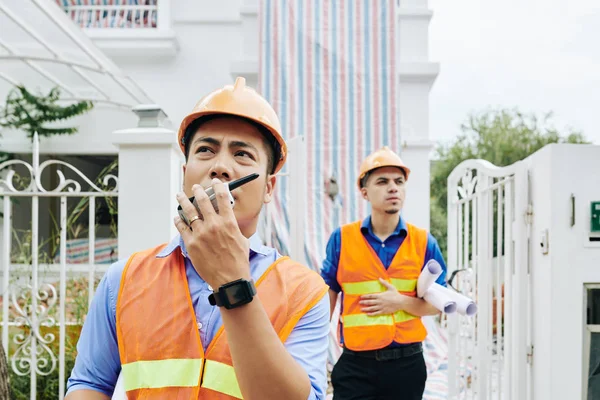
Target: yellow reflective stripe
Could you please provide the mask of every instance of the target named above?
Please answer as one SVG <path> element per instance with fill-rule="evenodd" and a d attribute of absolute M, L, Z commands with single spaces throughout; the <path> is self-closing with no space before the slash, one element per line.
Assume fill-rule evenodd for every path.
<path fill-rule="evenodd" d="M 393 325 L 394 323 L 392 315 L 388 315 L 370 316 L 360 313 L 362 314 L 352 314 L 343 316 L 343 320 L 344 326 L 348 328 L 353 327 L 363 326 L 384 325 Z"/>
<path fill-rule="evenodd" d="M 394 314 L 394 319 L 396 323 L 400 323 L 408 321 L 417 318 L 417 317 L 402 310 L 395 313 Z"/>
<path fill-rule="evenodd" d="M 343 290 L 345 295 L 361 295 L 366 294 L 384 292 L 384 287 L 379 281 L 375 280 L 373 281 L 369 281 L 346 283 L 342 284 Z"/>
<path fill-rule="evenodd" d="M 206 360 L 203 376 L 202 387 L 226 394 L 236 398 L 242 399 L 242 396 L 233 367 L 222 363 L 210 360 Z"/>
<path fill-rule="evenodd" d="M 202 362 L 202 359 L 168 359 L 164 360 L 140 361 L 124 364 L 122 366 L 125 391 L 129 391 L 144 388 L 181 387 L 193 387 L 199 385 Z"/>
<path fill-rule="evenodd" d="M 417 284 L 417 280 L 412 280 L 400 279 L 392 278 L 391 281 L 392 285 L 399 291 L 404 292 L 411 292 L 415 290 Z"/>
<path fill-rule="evenodd" d="M 388 315 L 371 316 L 362 313 L 356 314 L 352 314 L 343 316 L 343 320 L 344 326 L 348 328 L 353 327 L 380 325 L 394 325 L 394 323 L 402 323 L 417 318 L 417 317 L 404 311 L 398 311 L 392 315 L 388 314 Z"/>
<path fill-rule="evenodd" d="M 377 279 L 372 281 L 354 282 L 341 284 L 345 295 L 361 295 L 373 293 L 379 293 L 385 291 L 385 287 Z M 413 280 L 392 278 L 390 283 L 400 291 L 405 292 L 413 292 L 416 288 L 417 280 Z"/>

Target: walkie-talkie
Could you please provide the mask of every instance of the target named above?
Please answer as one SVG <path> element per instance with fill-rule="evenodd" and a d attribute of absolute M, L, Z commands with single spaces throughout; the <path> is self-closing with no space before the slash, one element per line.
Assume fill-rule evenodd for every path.
<path fill-rule="evenodd" d="M 235 202 L 233 196 L 231 195 L 231 191 L 259 177 L 260 174 L 254 173 L 247 176 L 241 178 L 237 180 L 230 182 L 225 186 L 228 190 L 229 199 L 232 207 L 234 206 Z M 208 196 L 217 214 L 219 210 L 217 199 L 213 189 L 214 188 L 210 187 L 204 190 Z M 179 215 L 182 220 L 189 226 L 189 221 L 182 209 L 180 204 L 177 209 Z M 199 213 L 198 215 L 202 218 L 202 213 L 201 213 L 194 196 L 189 198 L 189 199 Z"/>

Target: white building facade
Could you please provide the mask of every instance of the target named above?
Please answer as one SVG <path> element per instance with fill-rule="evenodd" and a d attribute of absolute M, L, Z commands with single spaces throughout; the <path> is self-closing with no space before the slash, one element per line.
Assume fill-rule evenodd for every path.
<path fill-rule="evenodd" d="M 176 144 L 176 130 L 182 118 L 204 94 L 233 82 L 237 76 L 245 77 L 248 85 L 259 89 L 260 0 L 233 0 L 222 2 L 203 0 L 117 0 L 111 5 L 83 1 L 33 0 L 19 2 L 0 0 L 0 99 L 4 100 L 9 91 L 20 83 L 32 91 L 48 92 L 51 87 L 60 87 L 65 100 L 90 99 L 96 104 L 91 112 L 66 123 L 80 129 L 75 135 L 29 138 L 21 131 L 2 130 L 0 150 L 13 154 L 19 162 L 3 165 L 0 179 L 12 178 L 10 171 L 29 176 L 34 183 L 20 191 L 5 185 L 1 240 L 2 268 L 3 346 L 14 362 L 27 358 L 31 366 L 18 372 L 31 375 L 33 384 L 37 377 L 60 371 L 59 399 L 64 392 L 66 331 L 80 322 L 69 320 L 72 315 L 67 302 L 67 280 L 81 275 L 89 279 L 85 296 L 91 301 L 95 282 L 113 260 L 168 240 L 176 233 L 172 223 L 176 207 L 174 193 L 181 188 L 183 159 Z M 429 228 L 429 156 L 433 144 L 429 139 L 429 92 L 440 70 L 428 57 L 428 27 L 432 14 L 426 0 L 398 0 L 395 9 L 397 24 L 395 39 L 400 148 L 402 158 L 412 170 L 404 216 L 420 227 Z M 22 311 L 33 331 L 24 343 L 9 342 L 18 323 L 14 316 L 16 302 L 11 298 L 14 279 L 28 279 L 14 272 L 32 269 L 28 294 L 43 306 L 37 314 Z M 73 199 L 83 199 L 108 215 L 111 209 L 100 198 L 118 199 L 118 236 L 113 233 L 111 223 L 86 213 L 78 223 L 88 230 L 73 239 L 69 216 Z M 300 140 L 290 143 L 288 178 L 301 177 L 306 150 Z M 303 259 L 302 212 L 298 211 L 290 229 L 291 255 Z M 46 313 L 53 316 L 57 331 L 55 338 L 46 343 L 33 334 L 41 331 Z M 97 182 L 98 173 L 118 158 L 118 176 L 105 187 Z M 15 256 L 17 229 L 33 244 L 22 260 Z M 24 351 L 43 348 L 49 361 L 44 370 L 36 356 Z M 56 247 L 48 258 L 44 247 L 51 233 L 56 232 Z M 304 206 L 297 195 L 287 199 L 295 211 Z M 39 297 L 42 290 L 51 299 Z M 37 398 L 33 386 L 30 398 Z M 358 170 L 359 165 L 346 166 Z M 55 219 L 47 211 L 54 210 Z M 88 254 L 96 254 L 92 262 Z"/>

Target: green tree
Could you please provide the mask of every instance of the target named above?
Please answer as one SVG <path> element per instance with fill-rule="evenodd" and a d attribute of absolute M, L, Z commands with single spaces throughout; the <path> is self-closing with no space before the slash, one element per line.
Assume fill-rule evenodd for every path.
<path fill-rule="evenodd" d="M 435 152 L 435 159 L 432 164 L 431 183 L 431 233 L 436 237 L 445 256 L 447 256 L 447 179 L 452 170 L 463 161 L 470 159 L 484 159 L 497 166 L 507 166 L 527 157 L 548 144 L 555 143 L 589 143 L 585 138 L 582 133 L 574 130 L 559 131 L 551 122 L 552 114 L 548 113 L 540 118 L 533 114 L 525 114 L 515 109 L 490 109 L 470 115 L 465 123 L 461 125 L 461 133 L 452 143 L 439 145 Z"/>
<path fill-rule="evenodd" d="M 44 137 L 49 136 L 71 134 L 78 132 L 78 128 L 61 126 L 56 124 L 86 113 L 93 108 L 93 103 L 89 101 L 80 101 L 64 106 L 59 104 L 61 95 L 60 88 L 52 88 L 47 95 L 33 94 L 23 86 L 19 85 L 14 87 L 8 94 L 4 106 L 0 106 L 0 128 L 10 128 L 26 132 L 29 138 L 33 138 L 34 133 Z M 11 154 L 0 152 L 0 162 L 13 158 Z"/>
<path fill-rule="evenodd" d="M 54 88 L 46 95 L 35 95 L 30 92 L 23 86 L 17 86 L 7 95 L 5 106 L 0 109 L 0 126 L 18 129 L 26 132 L 31 139 L 36 131 L 41 136 L 47 136 L 68 134 L 72 134 L 78 131 L 78 127 L 64 127 L 60 126 L 50 127 L 49 124 L 62 121 L 84 114 L 93 108 L 93 103 L 88 101 L 80 101 L 69 105 L 63 106 L 56 103 L 60 101 L 61 92 L 58 88 Z"/>

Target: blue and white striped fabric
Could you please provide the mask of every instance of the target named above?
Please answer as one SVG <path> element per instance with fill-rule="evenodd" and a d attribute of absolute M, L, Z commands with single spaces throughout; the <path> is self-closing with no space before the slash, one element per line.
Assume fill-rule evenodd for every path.
<path fill-rule="evenodd" d="M 400 151 L 396 58 L 396 0 L 262 0 L 260 14 L 260 91 L 274 106 L 280 118 L 286 140 L 304 134 L 307 149 L 306 232 L 306 259 L 312 269 L 319 270 L 325 255 L 326 242 L 332 230 L 342 224 L 364 217 L 368 211 L 368 203 L 361 199 L 356 185 L 359 163 L 371 152 L 384 145 Z M 283 253 L 288 253 L 286 243 L 290 209 L 283 200 L 291 183 L 280 178 L 275 210 L 275 242 Z M 332 201 L 325 193 L 325 186 L 333 176 L 339 184 L 339 195 Z"/>

